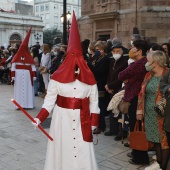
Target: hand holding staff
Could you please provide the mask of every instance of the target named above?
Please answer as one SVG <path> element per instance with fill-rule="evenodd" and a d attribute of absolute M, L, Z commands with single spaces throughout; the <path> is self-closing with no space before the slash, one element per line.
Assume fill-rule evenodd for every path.
<path fill-rule="evenodd" d="M 14 99 L 11 99 L 12 102 L 25 114 L 32 122 L 36 123 L 36 121 L 29 115 L 27 111 L 22 108 Z M 38 128 L 52 141 L 53 141 L 53 138 L 41 127 L 43 126 L 38 125 Z"/>

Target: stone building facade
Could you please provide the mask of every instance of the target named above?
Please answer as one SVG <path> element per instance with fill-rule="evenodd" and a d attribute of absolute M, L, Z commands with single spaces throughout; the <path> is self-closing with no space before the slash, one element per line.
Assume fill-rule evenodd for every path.
<path fill-rule="evenodd" d="M 155 42 L 160 44 L 168 41 L 168 39 L 170 36 L 170 0 L 92 0 L 94 1 L 88 0 L 82 0 L 82 17 L 78 20 L 81 39 L 86 39 L 95 40 L 100 37 L 104 37 L 108 39 L 112 38 L 117 35 L 122 38 L 124 46 L 128 47 L 130 44 L 130 38 L 133 33 L 133 27 L 137 27 L 141 36 L 149 38 L 151 42 Z"/>
<path fill-rule="evenodd" d="M 63 13 L 63 0 L 34 0 L 35 12 L 35 16 L 40 16 L 42 19 L 45 26 L 44 29 L 52 29 L 56 28 L 60 31 L 63 32 L 63 24 L 61 20 L 61 17 Z M 73 9 L 74 10 L 77 17 L 80 17 L 81 13 L 81 0 L 67 0 L 67 8 L 66 12 L 72 13 Z M 71 18 L 70 19 L 71 21 Z"/>
<path fill-rule="evenodd" d="M 14 0 L 9 0 L 3 1 L 5 0 L 0 0 L 1 7 L 0 8 L 0 45 L 4 45 L 6 47 L 15 43 L 21 43 L 27 34 L 27 32 L 30 28 L 32 25 L 32 29 L 30 38 L 29 42 L 29 46 L 36 44 L 38 42 L 43 45 L 43 31 L 44 25 L 42 20 L 41 17 L 39 17 L 33 16 L 33 6 L 28 5 L 24 4 L 15 3 Z M 37 36 L 37 33 L 42 36 Z"/>
<path fill-rule="evenodd" d="M 32 29 L 30 38 L 29 42 L 29 46 L 36 44 L 37 40 L 34 35 L 38 34 L 37 33 L 41 34 L 42 38 L 38 41 L 41 45 L 43 42 L 43 29 L 44 25 L 40 17 L 31 16 L 18 14 L 5 12 L 0 12 L 0 45 L 5 45 L 3 46 L 11 45 L 15 43 L 21 43 L 27 34 L 27 32 L 30 28 L 32 25 Z"/>

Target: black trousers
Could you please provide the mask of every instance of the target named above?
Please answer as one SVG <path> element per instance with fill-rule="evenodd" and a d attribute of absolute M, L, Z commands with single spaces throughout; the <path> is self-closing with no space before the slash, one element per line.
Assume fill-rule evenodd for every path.
<path fill-rule="evenodd" d="M 166 130 L 166 134 L 169 147 L 169 152 L 170 150 L 170 132 L 167 132 Z M 168 165 L 167 166 L 167 170 L 170 166 L 170 159 L 169 157 Z"/>
<path fill-rule="evenodd" d="M 38 78 L 39 82 L 39 86 L 38 91 L 40 92 L 44 92 L 45 86 L 44 87 L 44 82 L 41 74 L 40 73 Z"/>
<path fill-rule="evenodd" d="M 136 115 L 138 100 L 138 96 L 135 97 L 131 100 L 128 113 L 129 113 L 129 123 L 130 131 L 133 131 L 135 126 L 136 120 Z M 132 152 L 133 158 L 135 162 L 140 164 L 149 163 L 149 159 L 147 151 L 132 150 Z"/>
<path fill-rule="evenodd" d="M 168 140 L 169 150 L 170 148 L 170 132 L 167 132 L 166 130 L 167 142 Z"/>
<path fill-rule="evenodd" d="M 105 115 L 107 111 L 107 103 L 104 97 L 100 97 L 99 100 L 100 115 L 99 118 L 99 124 L 98 128 L 103 129 L 101 130 L 105 130 L 106 126 L 105 121 Z"/>
<path fill-rule="evenodd" d="M 113 113 L 110 112 L 109 116 L 109 120 L 110 126 L 109 125 L 110 129 L 109 131 L 115 135 L 118 135 L 119 131 L 119 126 L 118 119 L 114 117 L 113 118 Z"/>

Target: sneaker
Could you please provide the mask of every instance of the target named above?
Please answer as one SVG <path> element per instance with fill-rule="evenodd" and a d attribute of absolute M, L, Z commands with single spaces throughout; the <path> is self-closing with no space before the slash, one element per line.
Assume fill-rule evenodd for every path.
<path fill-rule="evenodd" d="M 39 95 L 40 95 L 44 94 L 41 92 L 36 93 Z"/>
<path fill-rule="evenodd" d="M 155 161 L 154 163 L 144 169 L 145 170 L 159 170 L 160 168 L 159 164 Z"/>

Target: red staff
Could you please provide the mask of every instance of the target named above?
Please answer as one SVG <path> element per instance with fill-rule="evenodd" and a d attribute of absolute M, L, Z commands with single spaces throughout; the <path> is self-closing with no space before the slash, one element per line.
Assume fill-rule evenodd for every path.
<path fill-rule="evenodd" d="M 11 99 L 12 102 L 25 114 L 32 122 L 36 123 L 36 121 L 29 115 L 27 111 L 22 108 L 14 99 Z M 38 128 L 52 141 L 53 141 L 53 138 L 41 127 L 43 126 L 38 125 Z"/>

